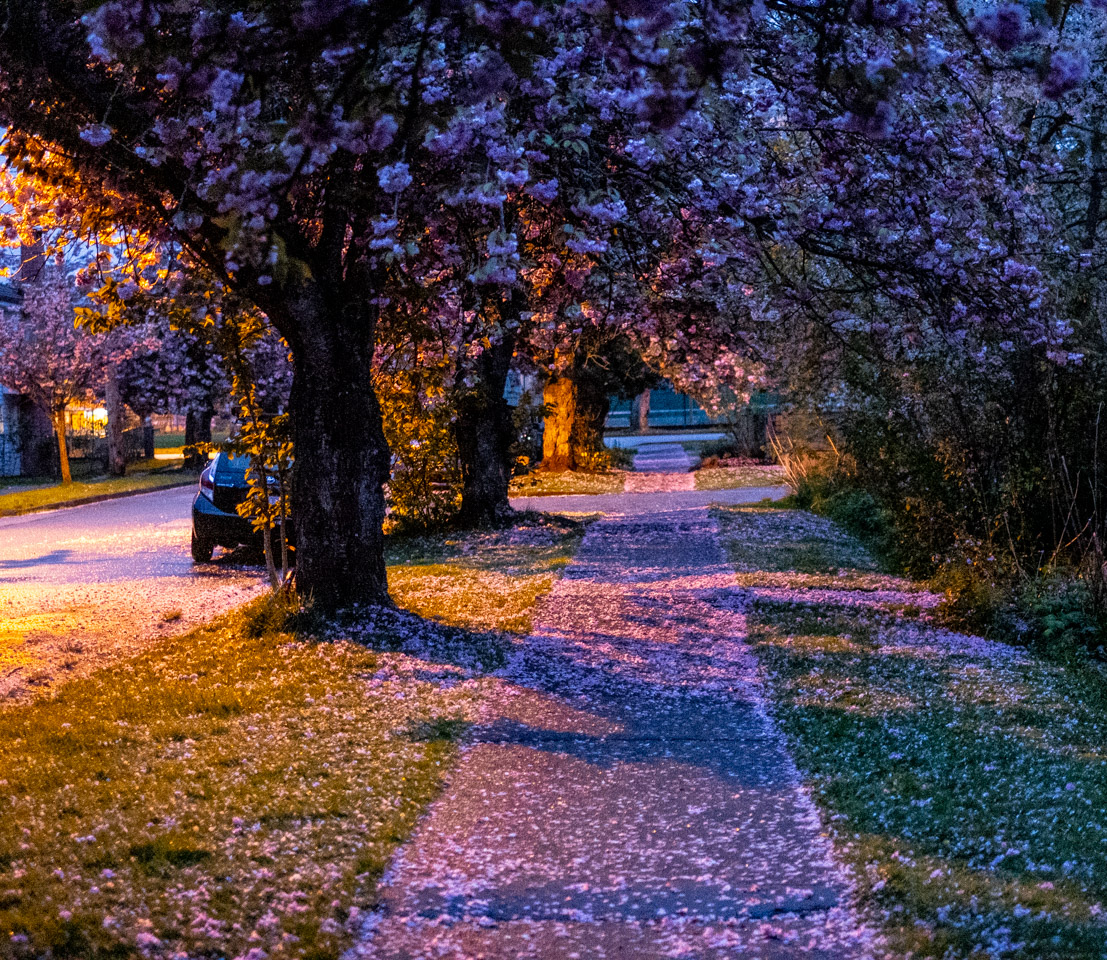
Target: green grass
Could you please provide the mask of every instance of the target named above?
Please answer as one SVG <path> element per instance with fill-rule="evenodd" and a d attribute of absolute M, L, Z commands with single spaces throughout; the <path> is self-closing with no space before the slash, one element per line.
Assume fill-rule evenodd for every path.
<path fill-rule="evenodd" d="M 285 602 L 268 598 L 147 652 L 61 686 L 52 698 L 0 709 L 0 957 L 139 957 L 149 952 L 211 958 L 240 956 L 255 946 L 272 957 L 338 958 L 361 927 L 357 910 L 373 903 L 375 885 L 397 845 L 407 838 L 456 756 L 456 742 L 474 717 L 485 680 L 471 671 L 342 639 L 340 630 L 323 642 L 303 632 L 311 621 Z M 553 523 L 437 542 L 429 538 L 392 545 L 394 596 L 401 605 L 426 608 L 454 627 L 495 631 L 505 624 L 522 629 L 530 606 L 551 584 L 579 541 L 580 525 Z M 455 612 L 449 602 L 433 602 L 429 588 L 456 577 L 466 588 L 501 598 L 483 614 L 478 604 Z"/>
<path fill-rule="evenodd" d="M 568 471 L 560 473 L 549 473 L 539 470 L 514 479 L 510 491 L 512 497 L 531 497 L 557 495 L 589 495 L 619 493 L 624 492 L 625 474 L 620 471 L 601 473 L 589 473 Z"/>
<path fill-rule="evenodd" d="M 164 453 L 181 453 L 185 443 L 185 433 L 181 432 L 155 433 L 154 445 L 156 451 Z M 228 433 L 224 432 L 213 432 L 212 441 L 218 443 L 227 439 Z"/>
<path fill-rule="evenodd" d="M 179 465 L 168 466 L 158 461 L 144 461 L 138 464 L 130 465 L 128 475 L 121 478 L 107 477 L 80 482 L 76 481 L 67 486 L 59 484 L 29 489 L 16 489 L 0 494 L 0 516 L 13 516 L 49 508 L 55 508 L 91 497 L 153 490 L 193 482 L 195 478 L 191 473 L 184 472 Z"/>
<path fill-rule="evenodd" d="M 532 608 L 539 597 L 547 593 L 577 550 L 586 523 L 534 514 L 510 530 L 472 533 L 444 539 L 417 537 L 391 543 L 388 553 L 390 589 L 403 607 L 427 618 L 473 630 L 495 630 L 516 634 L 530 633 Z"/>
<path fill-rule="evenodd" d="M 773 708 L 798 763 L 834 831 L 839 851 L 856 869 L 862 895 L 881 918 L 894 956 L 961 958 L 1103 958 L 1107 932 L 1107 684 L 1089 664 L 1047 662 L 1026 651 L 948 633 L 916 618 L 830 603 L 802 604 L 795 598 L 755 599 L 750 610 L 751 639 L 768 675 Z M 879 575 L 857 542 L 807 513 L 718 511 L 730 556 L 750 586 L 789 574 L 799 586 L 810 585 L 810 576 L 834 577 L 847 589 Z"/>
<path fill-rule="evenodd" d="M 696 490 L 715 490 L 754 487 L 776 486 L 784 483 L 782 468 L 776 465 L 756 465 L 750 466 L 727 467 L 723 466 L 701 467 L 695 471 Z"/>

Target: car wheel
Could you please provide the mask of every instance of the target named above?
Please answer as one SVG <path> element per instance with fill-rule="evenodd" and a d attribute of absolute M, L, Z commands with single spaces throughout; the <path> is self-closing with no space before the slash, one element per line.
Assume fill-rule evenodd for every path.
<path fill-rule="evenodd" d="M 194 530 L 191 537 L 191 554 L 192 558 L 195 563 L 203 563 L 210 562 L 212 558 L 214 550 L 214 544 L 203 541 L 197 538 Z"/>

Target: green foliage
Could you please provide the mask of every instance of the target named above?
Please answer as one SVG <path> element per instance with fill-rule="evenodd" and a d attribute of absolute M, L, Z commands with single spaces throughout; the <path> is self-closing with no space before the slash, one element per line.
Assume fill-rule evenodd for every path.
<path fill-rule="evenodd" d="M 1060 563 L 1048 569 L 1027 571 L 1010 552 L 1004 553 L 995 542 L 974 538 L 942 502 L 918 497 L 903 498 L 897 510 L 878 500 L 879 485 L 867 486 L 868 476 L 857 471 L 849 458 L 824 457 L 800 476 L 789 504 L 831 518 L 856 537 L 890 569 L 928 578 L 931 588 L 945 596 L 937 614 L 952 627 L 1025 644 L 1056 660 L 1102 650 L 1107 636 L 1107 627 L 1090 585 L 1071 564 Z M 939 535 L 934 535 L 943 523 L 948 528 Z M 929 552 L 944 547 L 944 555 Z"/>
<path fill-rule="evenodd" d="M 704 441 L 700 447 L 700 455 L 703 460 L 733 458 L 741 456 L 737 441 L 731 437 L 724 437 L 719 439 Z"/>
<path fill-rule="evenodd" d="M 267 566 L 274 589 L 287 582 L 290 574 L 290 555 L 294 549 L 291 540 L 291 483 L 293 450 L 289 414 L 266 417 L 261 415 L 255 401 L 255 388 L 249 384 L 242 400 L 242 421 L 238 432 L 222 445 L 236 456 L 246 456 L 250 464 L 246 474 L 249 489 L 246 499 L 235 508 L 241 516 L 250 520 L 254 530 L 262 534 Z M 276 568 L 276 552 L 279 548 L 281 561 L 279 575 Z"/>
<path fill-rule="evenodd" d="M 1094 600 L 1086 583 L 1067 576 L 1054 574 L 1038 578 L 1022 590 L 1017 598 L 1018 627 L 1022 627 L 1028 640 L 1051 659 L 1068 659 L 1082 656 L 1089 650 L 1101 650 L 1105 636 L 1104 625 L 1096 610 Z"/>
<path fill-rule="evenodd" d="M 629 449 L 618 447 L 608 447 L 605 451 L 607 465 L 604 469 L 613 470 L 628 470 L 632 469 L 634 460 L 634 451 Z"/>
<path fill-rule="evenodd" d="M 306 629 L 310 621 L 310 600 L 305 601 L 292 590 L 283 590 L 268 594 L 241 608 L 239 612 L 239 628 L 245 638 L 252 639 L 311 631 Z"/>
<path fill-rule="evenodd" d="M 575 455 L 577 470 L 586 473 L 605 473 L 615 470 L 631 469 L 634 457 L 633 451 L 608 448 L 597 450 L 578 450 Z"/>
<path fill-rule="evenodd" d="M 994 564 L 974 562 L 972 558 L 947 561 L 939 568 L 930 581 L 933 588 L 946 597 L 939 610 L 941 617 L 952 626 L 983 634 L 993 633 L 1010 603 L 1012 586 L 1010 582 Z"/>
<path fill-rule="evenodd" d="M 444 371 L 431 368 L 377 375 L 375 383 L 381 403 L 385 435 L 392 452 L 392 470 L 387 492 L 390 528 L 424 529 L 447 524 L 457 513 L 461 500 L 462 478 L 450 405 L 445 401 Z"/>

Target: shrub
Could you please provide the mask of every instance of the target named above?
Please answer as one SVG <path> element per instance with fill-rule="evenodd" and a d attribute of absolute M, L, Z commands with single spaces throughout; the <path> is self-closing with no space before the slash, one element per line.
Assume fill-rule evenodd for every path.
<path fill-rule="evenodd" d="M 725 437 L 720 439 L 706 441 L 702 444 L 700 452 L 701 459 L 705 462 L 712 459 L 726 459 L 740 457 L 738 445 L 732 437 Z"/>
<path fill-rule="evenodd" d="M 938 609 L 938 617 L 951 626 L 984 634 L 992 633 L 997 624 L 1009 620 L 1011 593 L 1010 586 L 1004 584 L 993 565 L 976 563 L 972 558 L 963 558 L 943 563 L 931 579 L 931 588 L 944 594 L 945 599 Z M 1002 617 L 1005 612 L 1009 618 Z"/>
<path fill-rule="evenodd" d="M 1101 650 L 1104 640 L 1104 625 L 1097 615 L 1091 591 L 1085 582 L 1059 572 L 1033 580 L 1018 596 L 1019 626 L 1028 641 L 1046 655 L 1056 659 L 1065 659 L 1076 653 L 1082 655 L 1090 650 Z"/>
<path fill-rule="evenodd" d="M 387 490 L 390 526 L 420 529 L 446 524 L 453 518 L 460 506 L 462 479 L 457 447 L 452 425 L 451 409 L 433 376 L 428 373 L 424 378 L 406 375 L 380 376 L 376 383 L 380 397 L 385 435 L 393 454 L 391 475 Z"/>

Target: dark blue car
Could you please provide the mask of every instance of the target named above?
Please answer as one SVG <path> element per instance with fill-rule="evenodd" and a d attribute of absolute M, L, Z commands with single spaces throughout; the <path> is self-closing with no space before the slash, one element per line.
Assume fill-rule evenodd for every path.
<path fill-rule="evenodd" d="M 245 500 L 248 490 L 246 475 L 248 460 L 244 457 L 233 457 L 221 452 L 215 459 L 209 462 L 200 475 L 199 489 L 192 506 L 192 523 L 191 552 L 193 560 L 198 563 L 211 561 L 216 546 L 233 549 L 241 545 L 259 545 L 261 539 L 249 521 L 236 513 L 236 507 Z"/>

